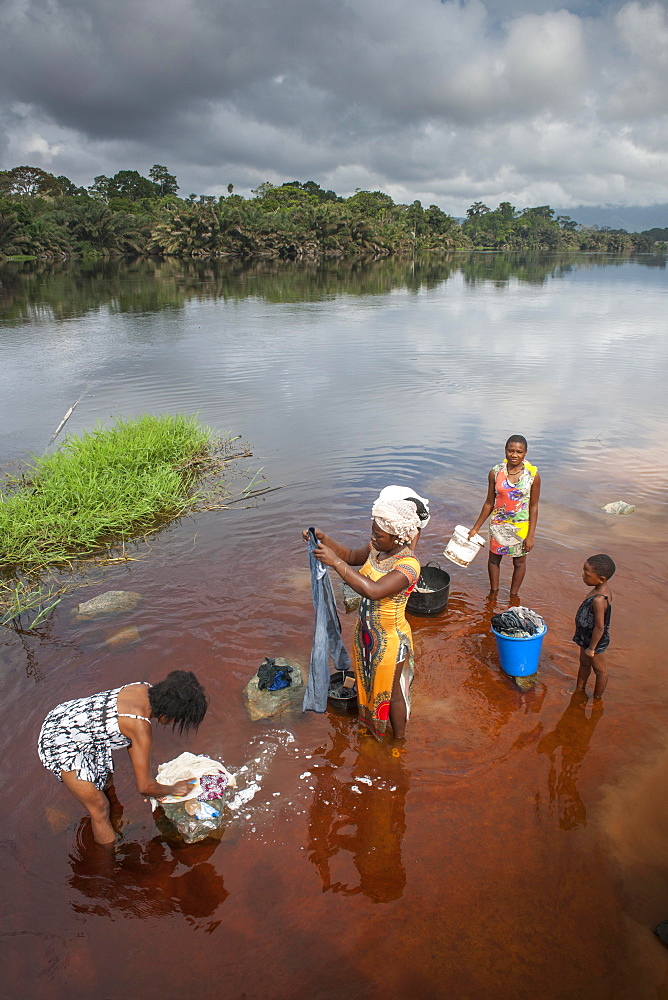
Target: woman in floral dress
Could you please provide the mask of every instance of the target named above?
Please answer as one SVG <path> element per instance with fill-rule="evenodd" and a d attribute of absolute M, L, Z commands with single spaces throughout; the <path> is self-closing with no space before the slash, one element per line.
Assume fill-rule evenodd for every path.
<path fill-rule="evenodd" d="M 533 547 L 536 528 L 540 490 L 540 478 L 537 468 L 526 460 L 528 446 L 525 438 L 520 435 L 512 435 L 505 444 L 505 461 L 496 465 L 489 471 L 487 496 L 477 521 L 469 533 L 469 538 L 476 534 L 486 519 L 491 515 L 489 532 L 490 544 L 488 567 L 491 594 L 498 592 L 501 560 L 505 554 L 513 558 L 513 572 L 510 590 L 510 597 L 516 597 L 526 572 L 526 555 Z"/>

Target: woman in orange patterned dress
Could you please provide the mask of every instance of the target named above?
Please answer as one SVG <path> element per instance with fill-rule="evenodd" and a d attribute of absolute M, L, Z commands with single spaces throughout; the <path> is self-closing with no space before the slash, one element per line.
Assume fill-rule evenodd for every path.
<path fill-rule="evenodd" d="M 414 673 L 412 634 L 405 616 L 406 603 L 419 578 L 420 564 L 411 552 L 411 544 L 421 526 L 415 504 L 408 500 L 384 501 L 378 499 L 372 509 L 371 541 L 357 550 L 341 544 L 320 532 L 316 532 L 319 543 L 313 554 L 326 565 L 334 568 L 345 583 L 361 596 L 360 614 L 354 637 L 354 661 L 360 719 L 379 741 L 383 738 L 389 723 L 396 738 L 403 738 L 410 713 L 410 690 Z"/>

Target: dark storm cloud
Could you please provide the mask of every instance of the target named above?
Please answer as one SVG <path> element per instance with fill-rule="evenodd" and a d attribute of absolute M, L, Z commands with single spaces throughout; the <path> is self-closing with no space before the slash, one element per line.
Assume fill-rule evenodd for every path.
<path fill-rule="evenodd" d="M 310 177 L 346 193 L 357 187 L 383 187 L 401 201 L 420 197 L 461 213 L 457 199 L 510 200 L 516 204 L 667 200 L 668 139 L 664 113 L 667 85 L 668 20 L 664 3 L 612 3 L 584 0 L 559 9 L 545 0 L 331 0 L 70 0 L 6 0 L 0 12 L 0 156 L 4 167 L 28 161 L 89 184 L 94 174 L 162 162 L 178 174 L 183 190 L 218 191 L 231 180 L 243 190 L 263 181 Z"/>

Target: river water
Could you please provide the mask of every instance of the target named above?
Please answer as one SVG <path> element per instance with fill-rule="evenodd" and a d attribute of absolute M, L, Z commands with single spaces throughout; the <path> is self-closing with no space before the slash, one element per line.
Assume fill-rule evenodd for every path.
<path fill-rule="evenodd" d="M 668 286 L 664 258 L 460 256 L 443 261 L 304 267 L 295 264 L 161 263 L 66 265 L 8 264 L 0 272 L 1 460 L 42 452 L 67 408 L 84 393 L 65 430 L 75 432 L 140 412 L 197 412 L 204 424 L 249 440 L 254 456 L 239 464 L 229 487 L 236 494 L 258 472 L 273 491 L 254 504 L 184 518 L 133 549 L 126 564 L 88 571 L 37 632 L 0 636 L 2 871 L 0 995 L 38 1000 L 150 998 L 429 998 L 541 1000 L 668 997 L 668 955 L 650 928 L 668 915 L 668 717 L 666 587 Z M 443 563 L 453 577 L 448 609 L 435 619 L 411 618 L 417 658 L 413 710 L 404 752 L 358 735 L 355 717 L 335 711 L 250 723 L 241 691 L 266 654 L 308 665 L 313 621 L 303 527 L 312 523 L 351 545 L 368 539 L 371 503 L 382 485 L 407 482 L 431 501 L 432 516 L 417 555 Z M 221 758 L 233 770 L 252 761 L 250 797 L 220 841 L 180 848 L 161 835 L 134 785 L 127 755 L 115 755 L 122 839 L 114 859 L 94 846 L 80 807 L 40 764 L 34 748 L 42 718 L 57 702 L 138 679 L 156 680 L 177 666 L 195 669 L 211 697 L 211 709 L 195 738 L 156 732 L 154 760 L 167 760 L 186 748 Z M 549 623 L 536 686 L 524 692 L 501 673 L 489 631 L 490 615 L 508 604 L 509 569 L 504 565 L 498 602 L 489 602 L 484 554 L 468 570 L 448 564 L 441 553 L 455 523 L 472 524 L 485 497 L 486 476 L 511 432 L 525 434 L 543 481 L 538 532 L 521 597 Z M 585 557 L 603 550 L 616 560 L 609 684 L 601 711 L 571 698 L 577 669 L 572 620 L 585 592 L 580 573 Z M 75 604 L 111 588 L 140 592 L 137 610 L 119 617 L 77 621 Z M 635 514 L 616 518 L 599 508 L 617 498 L 636 505 Z M 135 641 L 115 641 L 118 630 L 133 626 Z M 341 613 L 349 642 L 355 617 Z"/>

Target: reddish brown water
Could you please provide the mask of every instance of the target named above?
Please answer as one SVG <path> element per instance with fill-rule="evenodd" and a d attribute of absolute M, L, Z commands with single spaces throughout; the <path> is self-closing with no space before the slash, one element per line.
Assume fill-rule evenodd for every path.
<path fill-rule="evenodd" d="M 335 408 L 318 416 L 318 406 L 352 406 L 359 386 L 340 380 L 332 403 L 326 385 L 310 400 L 316 432 L 287 394 L 267 408 L 259 371 L 226 357 L 229 398 L 216 426 L 231 426 L 235 409 L 250 422 L 259 461 L 274 484 L 291 483 L 259 506 L 186 519 L 135 553 L 139 561 L 93 574 L 36 635 L 2 634 L 2 943 L 0 997 L 39 1000 L 118 1000 L 190 996 L 255 1000 L 312 997 L 552 1000 L 668 997 L 668 953 L 650 931 L 668 915 L 668 771 L 665 586 L 665 447 L 659 423 L 642 404 L 643 386 L 661 380 L 666 361 L 645 347 L 635 371 L 625 354 L 618 375 L 626 393 L 624 420 L 634 420 L 631 439 L 623 436 L 617 389 L 592 398 L 576 360 L 560 369 L 551 354 L 534 363 L 529 400 L 547 423 L 561 413 L 561 431 L 537 433 L 531 454 L 544 476 L 541 525 L 522 596 L 550 625 L 535 689 L 523 692 L 501 673 L 489 627 L 484 554 L 467 570 L 447 564 L 440 555 L 454 523 L 471 523 L 483 500 L 485 475 L 505 436 L 493 422 L 467 425 L 483 384 L 495 413 L 514 405 L 514 389 L 491 380 L 475 385 L 474 343 L 468 360 L 437 398 L 432 357 L 410 383 L 410 404 L 456 396 L 461 415 L 390 441 L 368 429 L 386 402 L 362 396 L 356 414 L 368 435 L 346 434 Z M 307 665 L 312 632 L 309 577 L 300 528 L 312 522 L 351 542 L 366 539 L 368 509 L 378 486 L 407 480 L 432 500 L 433 517 L 417 554 L 439 560 L 453 574 L 449 608 L 435 620 L 412 618 L 416 652 L 413 716 L 404 748 L 359 737 L 354 716 L 336 711 L 250 723 L 240 691 L 265 655 L 281 655 Z M 195 670 L 211 695 L 211 709 L 196 737 L 181 741 L 169 731 L 156 732 L 154 761 L 167 760 L 185 748 L 219 757 L 232 769 L 256 759 L 261 787 L 218 842 L 179 848 L 161 835 L 134 785 L 127 755 L 117 754 L 115 784 L 122 838 L 114 858 L 95 846 L 79 806 L 38 762 L 34 747 L 43 716 L 56 702 L 138 679 L 156 680 L 181 665 Z M 609 686 L 601 710 L 572 697 L 578 655 L 571 640 L 575 610 L 586 592 L 580 578 L 583 560 L 599 550 L 616 559 Z M 122 385 L 131 411 L 144 392 L 166 402 L 181 384 L 175 408 L 196 398 L 197 378 L 166 376 L 129 374 Z M 136 589 L 143 599 L 132 614 L 81 622 L 71 615 L 75 604 L 107 589 Z M 620 497 L 637 504 L 636 514 L 617 519 L 600 511 L 601 504 Z M 371 353 L 369 373 L 391 379 L 397 356 L 388 350 L 387 361 Z M 104 408 L 102 390 L 77 418 L 84 427 Z M 106 645 L 110 637 L 131 625 L 140 633 L 135 644 Z M 610 358 L 587 355 L 601 379 Z M 505 565 L 498 608 L 504 607 L 510 575 Z M 67 408 L 59 402 L 43 438 Z M 347 640 L 353 628 L 352 615 L 342 618 Z M 323 370 L 312 357 L 309 378 Z M 472 379 L 460 392 L 455 379 Z"/>
<path fill-rule="evenodd" d="M 252 562 L 244 570 L 206 566 L 207 599 L 200 573 L 181 574 L 175 595 L 141 605 L 130 617 L 145 636 L 140 647 L 104 652 L 99 645 L 116 626 L 103 620 L 73 626 L 61 611 L 58 644 L 7 641 L 3 667 L 14 683 L 7 719 L 19 722 L 10 749 L 24 776 L 5 781 L 3 802 L 11 833 L 3 842 L 4 991 L 6 996 L 114 998 L 190 995 L 241 997 L 293 997 L 299 990 L 319 996 L 570 997 L 662 996 L 667 958 L 647 929 L 668 914 L 668 817 L 663 792 L 668 756 L 663 740 L 667 693 L 657 683 L 668 636 L 660 615 L 662 559 L 656 548 L 638 545 L 615 590 L 614 634 L 609 691 L 600 712 L 571 698 L 577 657 L 570 638 L 572 612 L 583 594 L 575 565 L 545 541 L 532 558 L 525 595 L 550 621 L 538 683 L 525 694 L 501 674 L 487 627 L 483 566 L 459 573 L 447 611 L 437 619 L 413 619 L 418 666 L 413 715 L 405 751 L 358 736 L 354 718 L 344 713 L 287 717 L 272 725 L 247 722 L 239 690 L 263 654 L 282 652 L 307 663 L 311 624 L 304 554 L 296 541 L 289 550 L 271 546 L 260 597 L 249 584 Z M 195 668 L 211 695 L 211 710 L 196 739 L 182 745 L 220 755 L 233 768 L 260 751 L 259 740 L 278 746 L 260 791 L 221 843 L 175 848 L 158 835 L 147 807 L 135 792 L 127 757 L 119 753 L 115 785 L 122 807 L 123 840 L 113 860 L 94 845 L 80 808 L 34 759 L 35 739 L 42 716 L 55 698 L 43 678 L 56 673 L 63 697 L 138 678 L 154 679 L 183 662 Z M 171 628 L 169 604 L 188 594 L 189 629 Z M 132 586 L 148 592 L 161 577 L 150 563 L 133 572 Z M 170 733 L 157 733 L 155 758 L 168 759 L 183 747 Z M 291 730 L 295 743 L 285 744 L 277 730 Z M 103 587 L 125 584 L 112 573 Z"/>

